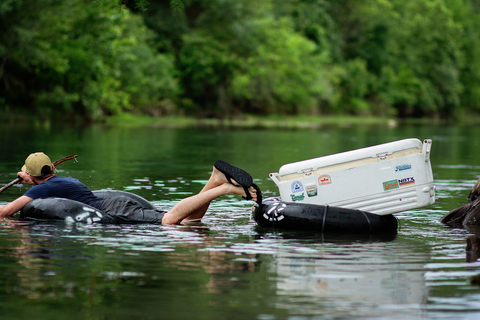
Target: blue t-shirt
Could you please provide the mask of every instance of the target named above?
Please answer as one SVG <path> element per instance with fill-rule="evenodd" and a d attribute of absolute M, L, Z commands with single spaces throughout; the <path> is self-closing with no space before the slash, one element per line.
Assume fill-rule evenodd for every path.
<path fill-rule="evenodd" d="M 46 181 L 34 186 L 27 191 L 24 195 L 34 199 L 42 198 L 55 197 L 65 198 L 81 202 L 99 209 L 104 199 L 97 198 L 90 189 L 77 179 L 57 176 L 54 176 Z"/>

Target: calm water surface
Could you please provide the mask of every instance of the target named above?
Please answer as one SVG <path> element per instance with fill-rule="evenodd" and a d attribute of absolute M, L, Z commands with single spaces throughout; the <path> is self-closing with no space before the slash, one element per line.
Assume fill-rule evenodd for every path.
<path fill-rule="evenodd" d="M 206 181 L 215 160 L 222 159 L 249 171 L 266 196 L 278 196 L 278 189 L 267 176 L 284 164 L 406 138 L 433 139 L 431 158 L 437 191 L 436 203 L 428 208 L 396 214 L 400 224 L 398 234 L 387 236 L 285 232 L 258 228 L 250 218 L 252 203 L 235 196 L 227 196 L 213 202 L 202 223 L 188 226 L 124 225 L 68 225 L 63 222 L 46 222 L 15 219 L 0 222 L 0 319 L 234 319 L 290 319 L 480 319 L 480 287 L 469 284 L 468 277 L 480 274 L 480 261 L 466 255 L 466 237 L 477 231 L 447 228 L 438 222 L 443 214 L 465 203 L 468 191 L 480 176 L 480 128 L 439 126 L 372 126 L 328 127 L 312 130 L 264 130 L 113 128 L 95 126 L 86 128 L 0 128 L 0 184 L 4 185 L 14 179 L 24 160 L 31 152 L 44 151 L 54 160 L 70 154 L 79 154 L 78 162 L 70 161 L 58 166 L 58 174 L 78 178 L 93 189 L 107 188 L 134 192 L 150 200 L 160 209 L 169 209 L 182 198 L 197 193 Z M 0 195 L 1 205 L 23 194 L 27 187 L 15 186 Z"/>

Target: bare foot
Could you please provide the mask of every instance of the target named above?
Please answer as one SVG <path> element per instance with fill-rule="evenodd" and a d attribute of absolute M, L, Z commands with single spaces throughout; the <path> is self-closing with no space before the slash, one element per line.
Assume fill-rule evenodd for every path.
<path fill-rule="evenodd" d="M 233 185 L 227 182 L 224 186 L 227 187 L 228 191 L 228 194 L 236 194 L 246 198 L 248 196 L 247 195 L 243 187 L 239 185 Z M 251 200 L 256 202 L 257 200 L 257 193 L 256 189 L 252 186 L 248 188 L 248 192 L 249 192 L 252 198 Z M 233 182 L 235 182 L 234 179 Z"/>
<path fill-rule="evenodd" d="M 243 187 L 231 177 L 231 181 L 228 181 L 224 173 L 219 170 L 214 166 L 213 167 L 212 173 L 207 183 L 204 187 L 201 192 L 204 192 L 211 189 L 221 186 L 223 190 L 223 194 L 237 194 L 245 198 L 248 197 Z M 253 201 L 257 202 L 258 197 L 256 189 L 252 186 L 247 189 L 251 196 Z"/>
<path fill-rule="evenodd" d="M 257 202 L 257 190 L 252 186 L 248 188 L 248 190 L 252 198 L 253 199 L 249 199 L 255 202 Z"/>

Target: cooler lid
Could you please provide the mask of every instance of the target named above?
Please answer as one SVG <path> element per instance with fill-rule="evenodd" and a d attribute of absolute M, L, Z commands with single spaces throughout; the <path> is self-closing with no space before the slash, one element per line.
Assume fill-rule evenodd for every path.
<path fill-rule="evenodd" d="M 335 154 L 288 164 L 283 165 L 280 169 L 278 174 L 281 181 L 297 178 L 299 174 L 304 175 L 308 173 L 318 174 L 322 172 L 337 170 L 341 169 L 394 158 L 422 152 L 423 143 L 418 139 L 414 138 L 410 138 L 373 146 Z M 425 140 L 425 143 L 431 143 L 431 140 Z"/>

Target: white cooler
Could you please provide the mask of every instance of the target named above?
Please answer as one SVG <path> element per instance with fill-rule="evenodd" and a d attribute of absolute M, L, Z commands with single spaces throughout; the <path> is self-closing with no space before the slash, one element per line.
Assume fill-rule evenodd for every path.
<path fill-rule="evenodd" d="M 427 139 L 422 142 L 417 139 L 406 139 L 398 141 L 312 159 L 284 165 L 280 169 L 278 173 L 271 173 L 270 177 L 278 187 L 282 201 L 321 205 L 327 205 L 361 210 L 381 215 L 385 215 L 412 209 L 425 207 L 431 205 L 435 202 L 435 189 L 430 160 L 431 140 Z"/>

